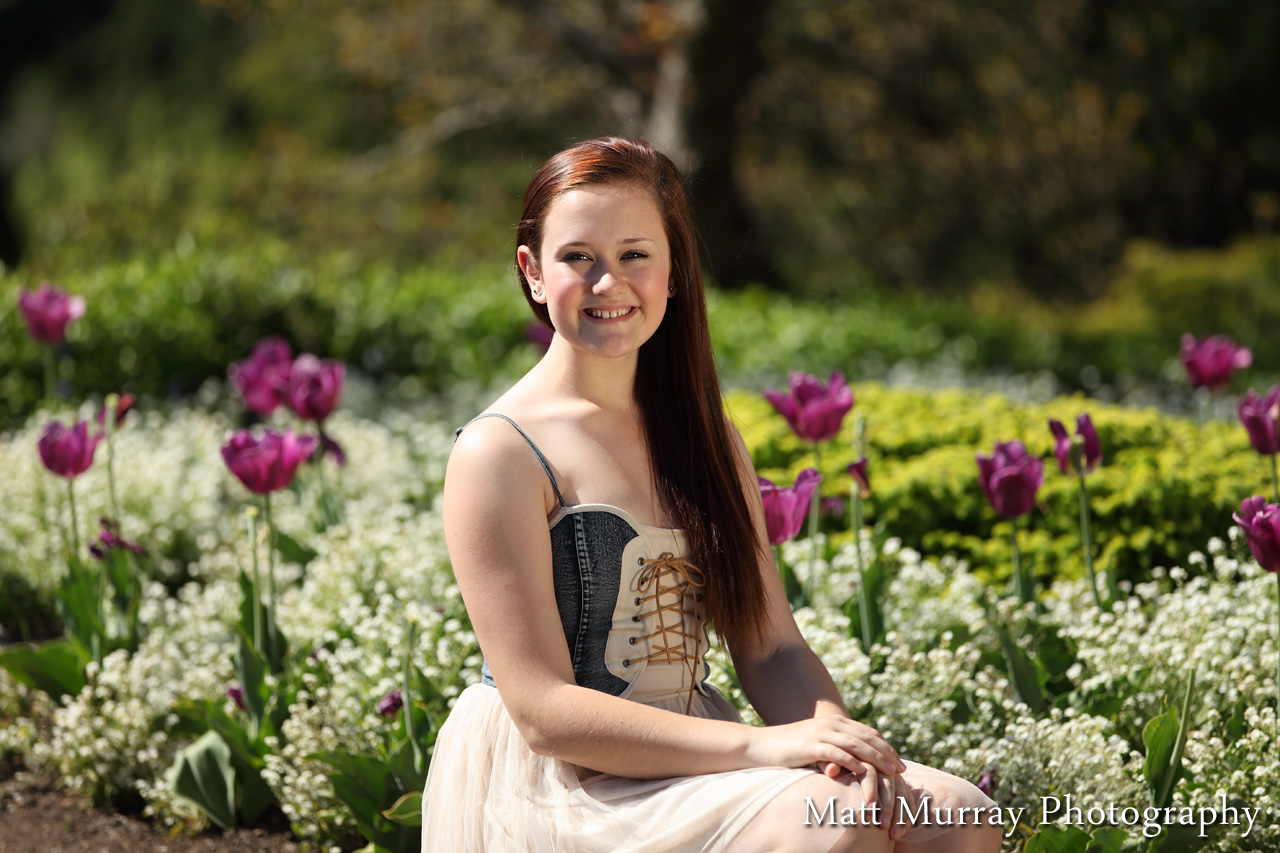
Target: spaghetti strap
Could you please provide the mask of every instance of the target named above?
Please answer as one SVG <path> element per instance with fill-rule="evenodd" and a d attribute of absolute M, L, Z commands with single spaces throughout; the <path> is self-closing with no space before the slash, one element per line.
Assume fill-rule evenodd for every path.
<path fill-rule="evenodd" d="M 518 431 L 532 449 L 548 476 L 560 506 L 565 507 L 565 502 L 558 487 L 558 484 L 547 459 L 530 437 L 516 422 L 509 417 L 500 413 L 488 412 L 477 416 L 463 426 L 455 429 L 455 442 L 462 431 L 473 422 L 482 418 L 495 417 L 503 419 Z"/>

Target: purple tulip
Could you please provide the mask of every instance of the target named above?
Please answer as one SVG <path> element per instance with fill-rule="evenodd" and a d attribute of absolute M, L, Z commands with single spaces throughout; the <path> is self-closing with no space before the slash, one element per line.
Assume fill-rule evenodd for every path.
<path fill-rule="evenodd" d="M 1096 469 L 1102 462 L 1102 451 L 1099 437 L 1088 413 L 1083 413 L 1077 417 L 1076 436 L 1081 439 L 1084 470 L 1087 473 Z M 1072 442 L 1063 424 L 1055 419 L 1050 419 L 1048 423 L 1055 440 L 1054 452 L 1061 472 L 1066 474 L 1077 465 L 1071 458 Z"/>
<path fill-rule="evenodd" d="M 127 541 L 119 535 L 120 529 L 118 523 L 108 518 L 100 518 L 100 524 L 101 528 L 97 539 L 89 545 L 90 552 L 97 560 L 104 560 L 111 550 L 116 548 L 129 550 L 139 555 L 146 555 L 147 551 L 140 545 Z"/>
<path fill-rule="evenodd" d="M 554 336 L 554 330 L 536 320 L 531 322 L 526 326 L 525 335 L 527 340 L 544 352 L 549 349 Z"/>
<path fill-rule="evenodd" d="M 841 518 L 846 514 L 846 503 L 845 499 L 839 496 L 824 497 L 820 501 L 820 513 L 824 516 L 830 516 Z"/>
<path fill-rule="evenodd" d="M 1273 573 L 1280 572 L 1280 506 L 1266 503 L 1265 498 L 1256 495 L 1243 501 L 1241 507 L 1241 512 L 1233 515 L 1234 520 L 1244 529 L 1250 550 L 1263 569 Z"/>
<path fill-rule="evenodd" d="M 792 487 L 778 487 L 765 478 L 758 478 L 764 510 L 768 538 L 771 544 L 778 545 L 795 537 L 800 530 L 809 508 L 812 494 L 824 477 L 815 469 L 807 468 L 800 472 Z"/>
<path fill-rule="evenodd" d="M 238 685 L 232 685 L 227 688 L 226 692 L 227 696 L 231 699 L 239 711 L 247 713 L 248 708 L 244 700 L 244 690 L 242 686 Z"/>
<path fill-rule="evenodd" d="M 318 444 L 317 437 L 306 435 L 299 436 L 289 429 L 283 433 L 269 428 L 261 439 L 255 439 L 249 431 L 243 430 L 231 435 L 221 449 L 224 460 L 231 471 L 249 490 L 257 494 L 264 494 L 286 488 L 290 485 L 300 464 L 308 458 Z"/>
<path fill-rule="evenodd" d="M 990 798 L 997 787 L 995 774 L 993 770 L 989 769 L 983 772 L 976 784 L 977 788 Z"/>
<path fill-rule="evenodd" d="M 1227 336 L 1215 335 L 1200 339 L 1188 333 L 1183 335 L 1179 355 L 1192 387 L 1205 387 L 1214 388 L 1226 385 L 1235 370 L 1249 367 L 1252 363 L 1252 354 L 1248 348 L 1239 346 Z"/>
<path fill-rule="evenodd" d="M 826 387 L 812 375 L 794 371 L 790 376 L 791 390 L 789 394 L 771 390 L 764 392 L 764 396 L 787 421 L 797 436 L 804 440 L 816 443 L 831 439 L 838 434 L 844 417 L 854 405 L 854 397 L 841 372 L 837 371 L 832 373 Z"/>
<path fill-rule="evenodd" d="M 997 442 L 992 457 L 979 453 L 976 457 L 979 473 L 979 483 L 987 499 L 996 512 L 1007 518 L 1016 518 L 1029 512 L 1034 507 L 1036 492 L 1043 482 L 1043 461 L 1038 457 L 1028 454 L 1022 442 L 1015 440 L 1008 442 Z"/>
<path fill-rule="evenodd" d="M 868 461 L 866 457 L 862 456 L 848 467 L 848 472 L 858 486 L 859 496 L 864 499 L 870 497 L 871 493 L 867 470 L 868 466 Z"/>
<path fill-rule="evenodd" d="M 345 374 L 345 365 L 340 362 L 326 359 L 322 360 L 311 354 L 302 354 L 293 362 L 288 373 L 286 396 L 287 402 L 296 415 L 302 419 L 323 422 L 332 412 L 340 402 Z"/>
<path fill-rule="evenodd" d="M 258 342 L 249 358 L 231 365 L 228 372 L 246 407 L 257 414 L 266 416 L 288 401 L 287 394 L 292 364 L 292 350 L 287 342 L 277 337 L 269 337 Z"/>
<path fill-rule="evenodd" d="M 377 705 L 377 711 L 381 716 L 389 718 L 397 715 L 403 707 L 402 691 L 398 690 L 393 690 L 380 699 Z"/>
<path fill-rule="evenodd" d="M 42 282 L 34 292 L 23 288 L 19 290 L 18 306 L 27 325 L 29 334 L 35 341 L 46 344 L 59 344 L 65 339 L 67 325 L 85 314 L 85 302 L 82 297 L 72 296 L 61 289 L 47 282 Z"/>
<path fill-rule="evenodd" d="M 1262 455 L 1274 455 L 1280 452 L 1280 383 L 1270 389 L 1264 398 L 1259 399 L 1253 390 L 1249 390 L 1238 406 L 1238 416 L 1249 434 L 1250 444 Z"/>
<path fill-rule="evenodd" d="M 92 464 L 96 447 L 103 437 L 101 433 L 90 436 L 88 421 L 79 421 L 69 429 L 58 421 L 52 421 L 46 425 L 38 442 L 39 453 L 44 464 L 51 472 L 70 480 L 85 472 Z"/>

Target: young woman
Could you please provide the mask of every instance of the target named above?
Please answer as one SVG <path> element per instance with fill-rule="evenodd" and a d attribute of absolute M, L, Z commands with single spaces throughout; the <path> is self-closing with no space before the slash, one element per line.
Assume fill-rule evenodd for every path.
<path fill-rule="evenodd" d="M 642 141 L 606 138 L 580 143 L 554 156 L 536 174 L 526 192 L 515 252 L 520 284 L 537 317 L 556 331 L 546 357 L 483 414 L 461 430 L 447 469 L 444 504 L 446 538 L 455 573 L 485 657 L 483 683 L 464 690 L 436 742 L 424 804 L 424 850 L 434 853 L 678 851 L 922 851 L 976 853 L 998 850 L 1001 832 L 980 811 L 994 805 L 969 782 L 902 759 L 875 729 L 849 719 L 840 694 L 794 623 L 768 550 L 755 472 L 740 437 L 725 418 L 711 351 L 696 243 L 681 180 L 671 161 Z M 744 726 L 728 701 L 705 683 L 708 624 L 728 649 L 745 692 L 767 727 Z M 958 828 L 924 822 L 922 810 L 970 808 Z"/>

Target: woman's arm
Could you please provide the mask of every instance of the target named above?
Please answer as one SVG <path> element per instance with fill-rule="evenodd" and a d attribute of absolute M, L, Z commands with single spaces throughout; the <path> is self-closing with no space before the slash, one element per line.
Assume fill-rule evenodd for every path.
<path fill-rule="evenodd" d="M 801 766 L 824 760 L 858 772 L 866 761 L 893 773 L 897 758 L 886 745 L 860 736 L 860 725 L 836 716 L 765 730 L 726 721 L 691 718 L 576 685 L 553 591 L 548 512 L 556 506 L 544 471 L 517 432 L 493 419 L 472 424 L 462 435 L 450 456 L 444 495 L 445 534 L 454 571 L 475 630 L 504 703 L 516 726 L 535 752 L 608 773 L 638 778 L 658 778 L 772 765 Z"/>
<path fill-rule="evenodd" d="M 773 559 L 767 558 L 768 542 L 757 475 L 742 438 L 732 426 L 740 478 L 751 509 L 757 540 L 762 547 L 760 566 L 766 595 L 768 620 L 764 636 L 757 645 L 734 650 L 733 658 L 736 672 L 745 694 L 768 727 L 764 731 L 790 731 L 803 721 L 819 722 L 837 720 L 846 721 L 856 734 L 889 758 L 890 764 L 867 762 L 867 767 L 852 767 L 846 762 L 818 761 L 824 773 L 834 778 L 847 770 L 859 777 L 865 802 L 880 801 L 886 826 L 892 817 L 892 835 L 900 838 L 905 831 L 902 807 L 915 808 L 916 800 L 900 774 L 907 767 L 875 728 L 849 720 L 842 696 L 824 665 L 807 644 L 795 623 Z"/>
<path fill-rule="evenodd" d="M 825 715 L 848 716 L 842 697 L 825 667 L 810 648 L 797 627 L 777 571 L 770 556 L 762 503 L 756 473 L 745 445 L 737 431 L 731 426 L 735 446 L 739 477 L 751 511 L 757 542 L 761 544 L 760 568 L 766 595 L 766 611 L 768 618 L 765 635 L 758 645 L 735 650 L 734 661 L 736 671 L 747 697 L 767 725 L 778 725 Z"/>

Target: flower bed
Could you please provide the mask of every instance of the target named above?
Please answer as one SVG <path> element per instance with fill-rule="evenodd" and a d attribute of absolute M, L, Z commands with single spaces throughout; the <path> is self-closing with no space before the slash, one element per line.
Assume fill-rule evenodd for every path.
<path fill-rule="evenodd" d="M 1079 400 L 1028 408 L 995 397 L 959 394 L 924 395 L 859 385 L 856 411 L 867 413 L 874 528 L 852 537 L 843 521 L 824 526 L 810 577 L 811 540 L 782 544 L 780 560 L 806 587 L 796 616 L 855 711 L 909 756 L 983 783 L 1002 807 L 1027 810 L 1006 825 L 1009 850 L 1021 849 L 1040 826 L 1049 797 L 1085 810 L 1049 820 L 1093 832 L 1088 808 L 1150 809 L 1153 783 L 1144 769 L 1154 718 L 1178 710 L 1195 672 L 1178 780 L 1165 805 L 1201 810 L 1220 802 L 1270 810 L 1280 783 L 1280 748 L 1276 740 L 1277 615 L 1274 578 L 1260 570 L 1229 521 L 1231 502 L 1266 485 L 1264 468 L 1235 425 L 1197 424 L 1091 405 L 1108 459 L 1095 475 L 1102 572 L 1111 537 L 1141 538 L 1129 525 L 1187 506 L 1165 541 L 1177 543 L 1178 563 L 1152 564 L 1103 612 L 1065 555 L 1079 549 L 1072 479 L 1046 470 L 1041 526 L 1023 539 L 1042 586 L 1033 604 L 1007 596 L 996 571 L 1004 552 L 972 548 L 973 566 L 947 547 L 987 538 L 1002 524 L 983 504 L 972 454 L 1015 425 L 1033 452 L 1053 460 L 1046 416 L 1075 417 Z M 324 426 L 350 459 L 343 469 L 327 456 L 324 483 L 311 462 L 272 500 L 278 550 L 276 621 L 290 648 L 280 672 L 264 676 L 264 690 L 289 696 L 277 726 L 264 738 L 259 776 L 302 838 L 352 850 L 379 832 L 383 849 L 413 843 L 414 830 L 354 809 L 333 756 L 344 753 L 387 767 L 406 760 L 407 721 L 427 748 L 454 695 L 479 678 L 480 655 L 450 572 L 437 499 L 454 425 L 424 407 L 334 411 Z M 178 794 L 171 767 L 216 718 L 247 730 L 251 717 L 227 691 L 242 682 L 236 656 L 251 558 L 243 509 L 254 502 L 218 453 L 238 414 L 211 395 L 204 406 L 135 413 L 112 437 L 120 535 L 145 547 L 138 618 L 139 641 L 87 664 L 84 687 L 60 699 L 20 682 L 0 667 L 0 750 L 59 773 L 66 784 L 101 801 L 139 798 L 162 825 L 202 826 L 211 816 Z M 1 440 L 0 572 L 49 600 L 68 574 L 61 532 L 70 522 L 65 483 L 42 468 L 36 445 L 50 417 L 42 412 Z M 763 472 L 789 483 L 808 460 L 780 417 L 744 395 L 731 406 Z M 1226 826 L 1206 840 L 1215 851 L 1276 849 L 1280 828 L 1267 810 L 1253 826 Z M 110 512 L 110 486 L 102 459 L 74 482 L 82 522 Z M 868 650 L 854 618 L 861 565 L 882 581 L 876 602 L 883 628 Z M 823 461 L 830 490 L 848 492 L 847 453 L 832 450 Z M 739 706 L 744 703 L 725 658 L 714 656 L 714 680 Z M 1196 850 L 1193 833 L 1169 840 L 1166 849 Z M 409 682 L 407 711 L 385 700 Z M 1165 461 L 1164 445 L 1205 451 Z M 269 423 L 284 428 L 290 419 L 277 411 Z M 1142 821 L 1124 828 L 1140 839 Z"/>

